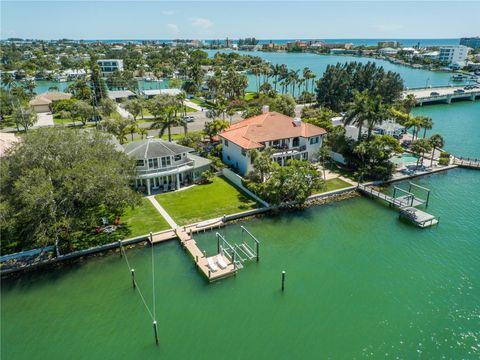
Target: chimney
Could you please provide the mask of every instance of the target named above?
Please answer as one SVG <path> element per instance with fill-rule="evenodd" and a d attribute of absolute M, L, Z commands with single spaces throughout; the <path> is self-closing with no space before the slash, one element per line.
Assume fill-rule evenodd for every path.
<path fill-rule="evenodd" d="M 295 127 L 297 127 L 301 126 L 301 118 L 297 117 L 296 117 L 293 119 L 293 123 Z"/>
<path fill-rule="evenodd" d="M 269 112 L 269 105 L 266 105 L 262 106 L 262 113 L 264 114 Z"/>

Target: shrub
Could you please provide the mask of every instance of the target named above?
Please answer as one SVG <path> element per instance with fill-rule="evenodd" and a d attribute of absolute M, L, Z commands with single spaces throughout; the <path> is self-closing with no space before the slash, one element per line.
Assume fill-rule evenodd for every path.
<path fill-rule="evenodd" d="M 449 158 L 450 154 L 447 152 L 442 151 L 440 154 L 440 158 Z"/>
<path fill-rule="evenodd" d="M 449 165 L 449 161 L 450 161 L 449 157 L 440 157 L 440 158 L 438 162 L 439 165 Z"/>
<path fill-rule="evenodd" d="M 57 113 L 61 111 L 66 111 L 71 112 L 76 101 L 77 100 L 71 99 L 62 99 L 64 100 L 60 100 L 53 102 L 52 107 L 52 109 L 53 113 Z"/>
<path fill-rule="evenodd" d="M 212 182 L 214 177 L 214 173 L 210 170 L 206 170 L 201 174 L 199 182 L 201 184 L 208 184 Z"/>

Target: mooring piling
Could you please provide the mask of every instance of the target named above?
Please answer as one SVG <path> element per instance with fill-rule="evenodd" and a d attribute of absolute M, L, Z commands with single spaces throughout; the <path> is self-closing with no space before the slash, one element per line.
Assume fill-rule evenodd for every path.
<path fill-rule="evenodd" d="M 284 271 L 282 271 L 282 281 L 281 290 L 284 291 L 285 287 L 285 278 L 286 272 Z"/>
<path fill-rule="evenodd" d="M 154 319 L 153 323 L 153 327 L 154 331 L 155 341 L 157 346 L 159 345 L 158 332 L 156 319 L 155 321 Z"/>
<path fill-rule="evenodd" d="M 134 271 L 136 270 L 132 269 L 131 269 L 132 285 L 134 290 L 136 288 L 135 277 L 135 273 Z"/>

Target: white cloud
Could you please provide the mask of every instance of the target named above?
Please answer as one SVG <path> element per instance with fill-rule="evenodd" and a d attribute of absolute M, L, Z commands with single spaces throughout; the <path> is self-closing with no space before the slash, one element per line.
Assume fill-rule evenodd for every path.
<path fill-rule="evenodd" d="M 210 28 L 213 26 L 213 22 L 211 20 L 204 18 L 193 18 L 192 21 L 192 26 L 206 29 Z"/>
<path fill-rule="evenodd" d="M 176 13 L 172 10 L 165 10 L 161 12 L 163 13 L 161 14 L 168 15 L 173 15 Z"/>
<path fill-rule="evenodd" d="M 180 32 L 179 28 L 177 24 L 170 23 L 166 25 L 167 27 L 170 31 L 170 32 L 174 34 L 178 34 Z"/>

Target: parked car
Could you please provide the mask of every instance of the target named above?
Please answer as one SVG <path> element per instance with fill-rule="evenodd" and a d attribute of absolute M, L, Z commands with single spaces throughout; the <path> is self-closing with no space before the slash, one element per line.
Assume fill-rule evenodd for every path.
<path fill-rule="evenodd" d="M 431 91 L 430 96 L 438 96 L 441 95 L 437 92 L 432 92 Z"/>
<path fill-rule="evenodd" d="M 458 90 L 454 90 L 454 94 L 461 94 L 466 92 L 462 89 L 456 89 Z"/>
<path fill-rule="evenodd" d="M 184 122 L 185 121 L 188 123 L 194 122 L 195 118 L 192 116 L 184 116 L 183 120 L 184 118 Z"/>

